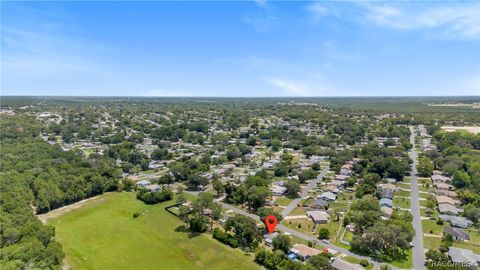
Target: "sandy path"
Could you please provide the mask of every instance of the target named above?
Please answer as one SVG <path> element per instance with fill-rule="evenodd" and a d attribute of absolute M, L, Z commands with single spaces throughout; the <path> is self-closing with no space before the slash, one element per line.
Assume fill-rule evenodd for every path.
<path fill-rule="evenodd" d="M 37 216 L 42 223 L 45 223 L 50 219 L 58 217 L 75 209 L 77 209 L 84 205 L 86 203 L 90 201 L 99 200 L 104 200 L 99 198 L 101 196 L 94 196 L 96 197 L 91 197 L 72 204 L 61 207 L 53 210 L 44 214 L 41 214 L 37 215 Z"/>

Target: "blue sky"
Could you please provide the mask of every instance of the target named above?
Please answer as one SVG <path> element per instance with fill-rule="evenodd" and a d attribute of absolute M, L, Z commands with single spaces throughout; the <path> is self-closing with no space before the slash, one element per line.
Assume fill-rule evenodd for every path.
<path fill-rule="evenodd" d="M 480 1 L 453 2 L 441 1 L 428 2 L 388 1 L 325 1 L 311 2 L 303 1 L 287 2 L 271 1 L 163 2 L 159 1 L 141 2 L 9 2 L 1 1 L 1 95 L 167 96 L 416 96 L 443 95 L 480 95 Z"/>

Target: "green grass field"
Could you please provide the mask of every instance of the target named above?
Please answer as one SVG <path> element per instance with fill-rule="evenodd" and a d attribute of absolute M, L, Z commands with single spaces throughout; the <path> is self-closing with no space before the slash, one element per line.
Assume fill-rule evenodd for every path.
<path fill-rule="evenodd" d="M 56 230 L 56 238 L 63 246 L 69 266 L 75 269 L 216 269 L 260 269 L 253 261 L 253 255 L 247 255 L 238 249 L 233 249 L 217 241 L 207 234 L 194 235 L 183 230 L 182 223 L 174 216 L 163 209 L 175 201 L 166 202 L 155 205 L 146 205 L 135 199 L 135 193 L 111 193 L 103 195 L 98 199 L 90 202 L 82 207 L 50 221 L 49 224 L 54 225 Z M 132 217 L 134 212 L 142 213 L 137 219 Z"/>
<path fill-rule="evenodd" d="M 409 198 L 401 197 L 394 197 L 393 201 L 393 205 L 396 206 L 406 209 L 409 209 L 410 207 L 410 200 Z"/>
<path fill-rule="evenodd" d="M 441 235 L 443 230 L 443 225 L 439 225 L 435 223 L 438 221 L 432 220 L 422 220 L 422 222 L 423 232 L 429 234 Z"/>
<path fill-rule="evenodd" d="M 410 197 L 411 195 L 410 191 L 404 190 L 398 190 L 395 192 L 395 196 L 397 196 Z"/>
<path fill-rule="evenodd" d="M 442 238 L 440 237 L 424 236 L 423 238 L 424 244 L 424 248 L 431 249 L 437 249 L 440 247 L 441 241 Z"/>
<path fill-rule="evenodd" d="M 274 202 L 280 206 L 286 206 L 290 204 L 292 200 L 292 199 L 284 197 L 280 197 Z"/>

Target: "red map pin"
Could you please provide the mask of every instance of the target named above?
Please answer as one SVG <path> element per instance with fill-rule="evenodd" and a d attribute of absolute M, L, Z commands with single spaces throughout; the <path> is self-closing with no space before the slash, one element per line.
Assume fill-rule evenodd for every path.
<path fill-rule="evenodd" d="M 270 215 L 265 218 L 265 223 L 270 234 L 273 234 L 275 228 L 278 222 L 278 221 L 277 217 L 273 215 Z"/>

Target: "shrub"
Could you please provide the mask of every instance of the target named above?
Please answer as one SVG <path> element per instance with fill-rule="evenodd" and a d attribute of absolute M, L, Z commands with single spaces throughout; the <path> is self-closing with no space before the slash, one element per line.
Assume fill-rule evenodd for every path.
<path fill-rule="evenodd" d="M 140 189 L 140 190 L 137 194 L 137 198 L 147 204 L 154 204 L 172 199 L 173 197 L 173 193 L 171 190 L 167 189 L 163 189 L 160 191 L 155 192 L 151 192 L 145 189 Z"/>
<path fill-rule="evenodd" d="M 359 263 L 361 266 L 366 267 L 370 264 L 369 263 L 366 259 L 362 259 Z"/>
<path fill-rule="evenodd" d="M 227 233 L 224 232 L 218 228 L 215 228 L 213 231 L 213 238 L 214 238 L 223 243 L 228 245 L 233 248 L 239 247 L 238 246 L 238 241 L 232 236 Z"/>
<path fill-rule="evenodd" d="M 136 212 L 134 213 L 133 214 L 133 218 L 136 218 L 140 216 L 140 213 Z"/>

